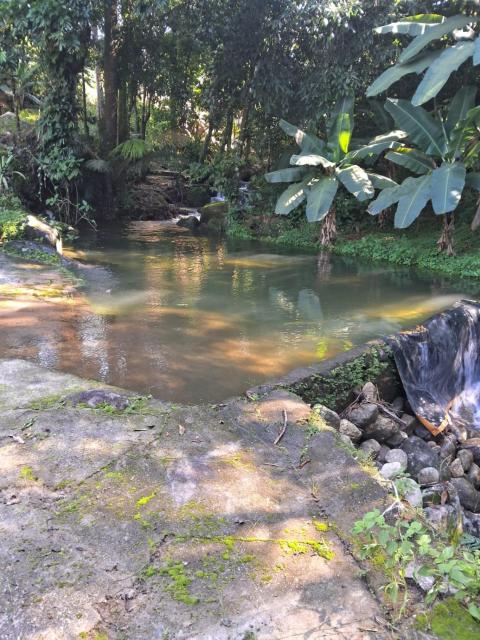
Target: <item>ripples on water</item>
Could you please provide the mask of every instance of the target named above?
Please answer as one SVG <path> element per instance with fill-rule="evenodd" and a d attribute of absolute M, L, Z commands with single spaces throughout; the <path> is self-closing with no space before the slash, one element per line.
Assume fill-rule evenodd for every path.
<path fill-rule="evenodd" d="M 462 285 L 446 285 L 439 279 L 424 279 L 410 271 L 360 264 L 333 257 L 282 252 L 274 247 L 191 235 L 187 230 L 157 222 L 137 222 L 122 230 L 99 232 L 95 238 L 84 240 L 67 254 L 87 264 L 88 282 L 83 296 L 74 303 L 26 305 L 0 319 L 2 331 L 1 357 L 27 357 L 47 366 L 147 393 L 163 399 L 186 402 L 219 401 L 287 371 L 336 354 L 366 340 L 412 325 L 462 297 Z"/>

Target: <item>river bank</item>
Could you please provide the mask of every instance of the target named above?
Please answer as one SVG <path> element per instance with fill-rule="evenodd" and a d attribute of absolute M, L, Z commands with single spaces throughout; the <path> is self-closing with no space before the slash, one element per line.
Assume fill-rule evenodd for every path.
<path fill-rule="evenodd" d="M 480 274 L 480 234 L 471 231 L 468 222 L 457 222 L 454 234 L 455 256 L 449 256 L 444 252 L 439 252 L 437 242 L 442 228 L 434 221 L 422 222 L 407 230 L 390 229 L 384 231 L 370 224 L 359 234 L 347 234 L 342 231 L 329 251 L 337 255 L 366 259 L 376 263 L 381 263 L 404 267 L 411 267 L 425 272 L 455 278 L 478 278 Z M 257 223 L 254 218 L 248 216 L 242 219 L 234 216 L 230 221 L 226 233 L 232 237 L 242 239 L 255 239 L 278 246 L 319 252 L 322 248 L 318 242 L 320 225 L 300 220 L 294 222 L 277 217 L 268 216 Z"/>

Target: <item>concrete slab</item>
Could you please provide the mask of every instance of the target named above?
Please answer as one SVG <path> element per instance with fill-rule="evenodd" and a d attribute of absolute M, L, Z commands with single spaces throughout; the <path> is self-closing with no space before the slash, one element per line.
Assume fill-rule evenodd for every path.
<path fill-rule="evenodd" d="M 50 372 L 21 361 L 0 361 L 0 401 L 4 407 L 0 421 L 0 457 L 2 484 L 0 503 L 0 561 L 7 570 L 0 572 L 0 637 L 4 640 L 73 640 L 106 637 L 110 640 L 258 640 L 291 638 L 369 640 L 391 639 L 381 606 L 369 591 L 353 558 L 346 550 L 347 532 L 357 515 L 386 499 L 382 489 L 340 448 L 331 432 L 316 429 L 308 406 L 296 395 L 278 389 L 255 401 L 235 399 L 223 405 L 183 407 L 149 400 L 135 413 L 64 407 L 57 399 L 75 390 L 99 387 L 96 383 Z M 353 484 L 363 488 L 356 494 Z"/>

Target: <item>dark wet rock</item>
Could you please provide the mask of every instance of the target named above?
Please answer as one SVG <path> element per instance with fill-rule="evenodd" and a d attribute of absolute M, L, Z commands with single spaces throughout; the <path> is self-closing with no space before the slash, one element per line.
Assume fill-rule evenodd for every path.
<path fill-rule="evenodd" d="M 408 456 L 408 464 L 407 469 L 411 476 L 417 477 L 420 470 L 426 467 L 433 467 L 439 469 L 439 457 L 427 444 L 424 440 L 416 436 L 412 436 L 402 444 L 402 448 Z"/>
<path fill-rule="evenodd" d="M 388 463 L 397 462 L 401 464 L 402 470 L 406 469 L 408 462 L 407 454 L 403 450 L 399 449 L 391 449 L 386 456 L 386 462 Z"/>
<path fill-rule="evenodd" d="M 392 437 L 391 437 L 387 440 L 387 444 L 392 447 L 396 448 L 400 447 L 403 443 L 408 437 L 408 435 L 404 432 L 400 430 L 399 430 L 395 433 L 394 433 Z"/>
<path fill-rule="evenodd" d="M 457 457 L 449 466 L 449 470 L 452 477 L 453 478 L 459 478 L 463 476 L 464 474 L 464 470 L 461 462 Z"/>
<path fill-rule="evenodd" d="M 350 421 L 358 427 L 362 429 L 374 422 L 378 416 L 378 408 L 376 404 L 368 403 L 364 403 L 359 406 L 354 408 L 349 411 L 347 416 Z"/>
<path fill-rule="evenodd" d="M 377 456 L 377 460 L 382 463 L 386 462 L 386 457 L 389 452 L 390 452 L 390 448 L 386 445 L 382 445 L 379 451 Z"/>
<path fill-rule="evenodd" d="M 177 226 L 178 226 L 192 230 L 194 230 L 198 228 L 199 224 L 200 224 L 198 218 L 194 215 L 192 215 L 187 217 L 182 217 L 179 221 L 178 219 Z"/>
<path fill-rule="evenodd" d="M 398 424 L 386 416 L 381 415 L 376 418 L 375 422 L 367 425 L 364 430 L 364 436 L 367 438 L 372 438 L 382 443 L 387 441 L 399 431 L 399 427 Z"/>
<path fill-rule="evenodd" d="M 345 435 L 354 443 L 358 443 L 361 439 L 363 435 L 362 431 L 356 427 L 353 423 L 346 419 L 340 420 L 339 429 L 340 434 Z"/>
<path fill-rule="evenodd" d="M 465 472 L 468 472 L 471 467 L 473 463 L 473 454 L 471 450 L 463 449 L 457 452 L 457 459 L 459 459 Z"/>
<path fill-rule="evenodd" d="M 322 418 L 328 426 L 338 430 L 340 427 L 340 417 L 336 412 L 321 404 L 316 404 L 313 408 L 314 412 Z"/>
<path fill-rule="evenodd" d="M 203 206 L 210 202 L 211 195 L 210 188 L 206 185 L 197 185 L 193 184 L 184 187 L 184 195 L 183 200 L 184 204 L 190 207 L 198 208 Z"/>
<path fill-rule="evenodd" d="M 400 396 L 398 396 L 392 401 L 391 405 L 392 409 L 398 414 L 400 415 L 403 410 L 404 404 L 404 398 Z"/>
<path fill-rule="evenodd" d="M 89 407 L 94 408 L 103 405 L 109 405 L 120 411 L 126 409 L 129 405 L 129 399 L 122 395 L 112 391 L 100 389 L 91 389 L 91 390 L 80 392 L 66 397 L 65 400 L 75 406 L 82 404 L 88 405 Z"/>
<path fill-rule="evenodd" d="M 463 478 L 452 478 L 451 482 L 457 491 L 461 505 L 466 509 L 475 513 L 480 513 L 480 491 L 476 490 L 474 486 L 466 478 L 462 477 Z"/>
<path fill-rule="evenodd" d="M 478 465 L 480 465 L 480 438 L 471 438 L 462 443 L 462 448 L 469 450 L 472 453 L 474 462 Z"/>
<path fill-rule="evenodd" d="M 473 484 L 475 488 L 480 489 L 480 467 L 475 463 L 473 463 L 470 468 L 467 476 L 469 481 Z"/>
<path fill-rule="evenodd" d="M 419 471 L 417 478 L 418 482 L 422 485 L 426 485 L 435 484 L 439 482 L 439 472 L 436 468 L 432 467 L 425 467 Z"/>
<path fill-rule="evenodd" d="M 403 421 L 405 425 L 402 429 L 407 435 L 412 435 L 415 428 L 415 427 L 418 423 L 417 419 L 413 416 L 409 414 L 405 413 L 404 412 L 401 416 L 401 420 Z"/>
<path fill-rule="evenodd" d="M 368 439 L 361 443 L 360 448 L 363 452 L 372 457 L 376 458 L 381 448 L 381 446 L 379 442 L 373 439 Z"/>
<path fill-rule="evenodd" d="M 465 532 L 473 536 L 480 538 L 480 513 L 474 513 L 465 509 L 463 523 Z"/>
<path fill-rule="evenodd" d="M 422 424 L 418 422 L 415 426 L 413 431 L 414 435 L 423 439 L 426 441 L 433 441 L 433 437 L 429 430 Z"/>

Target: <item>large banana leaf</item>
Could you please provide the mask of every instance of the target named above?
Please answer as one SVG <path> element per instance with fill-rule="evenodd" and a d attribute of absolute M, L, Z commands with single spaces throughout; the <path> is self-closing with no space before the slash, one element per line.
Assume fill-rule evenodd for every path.
<path fill-rule="evenodd" d="M 360 202 L 364 201 L 373 197 L 375 190 L 373 185 L 364 169 L 357 165 L 352 165 L 352 166 L 342 169 L 336 171 L 336 175 L 349 192 L 353 194 Z"/>
<path fill-rule="evenodd" d="M 325 147 L 325 143 L 317 137 L 310 134 L 306 133 L 294 125 L 293 125 L 282 119 L 279 124 L 283 131 L 288 135 L 294 138 L 296 142 L 301 148 L 304 153 L 322 153 Z"/>
<path fill-rule="evenodd" d="M 429 156 L 417 150 L 406 147 L 399 147 L 394 151 L 390 152 L 385 156 L 387 160 L 391 161 L 398 165 L 402 166 L 417 174 L 425 174 L 431 171 L 435 168 L 435 164 Z"/>
<path fill-rule="evenodd" d="M 398 133 L 399 135 L 389 140 L 386 135 L 384 140 L 375 142 L 375 138 L 369 144 L 352 151 L 347 154 L 341 163 L 346 163 L 350 164 L 370 157 L 371 158 L 376 157 L 381 153 L 387 149 L 394 149 L 403 144 L 398 141 L 401 137 L 407 137 L 407 133 L 399 131 L 391 134 Z"/>
<path fill-rule="evenodd" d="M 366 172 L 371 182 L 375 189 L 385 189 L 399 186 L 395 181 L 385 176 L 370 172 Z"/>
<path fill-rule="evenodd" d="M 411 61 L 405 64 L 397 64 L 385 70 L 368 88 L 366 93 L 367 97 L 375 96 L 387 90 L 393 84 L 406 75 L 413 73 L 420 74 L 436 60 L 439 55 L 439 51 L 430 51 L 423 54 Z"/>
<path fill-rule="evenodd" d="M 475 105 L 475 100 L 477 89 L 474 85 L 466 85 L 459 90 L 451 100 L 445 124 L 446 131 L 449 136 L 456 126 L 459 123 L 466 119 L 468 113 Z"/>
<path fill-rule="evenodd" d="M 431 27 L 445 20 L 445 18 L 438 14 L 418 14 L 418 15 L 405 18 L 402 21 L 389 24 L 375 28 L 374 31 L 379 34 L 391 33 L 396 34 L 407 34 L 413 36 L 421 35 Z"/>
<path fill-rule="evenodd" d="M 316 222 L 321 220 L 326 216 L 330 209 L 338 188 L 338 182 L 336 178 L 332 176 L 322 178 L 312 186 L 308 193 L 306 211 L 306 215 L 309 222 Z"/>
<path fill-rule="evenodd" d="M 290 162 L 290 164 L 297 166 L 321 166 L 327 169 L 335 167 L 335 163 L 331 161 L 323 156 L 315 154 L 302 154 L 298 155 L 292 155 Z"/>
<path fill-rule="evenodd" d="M 477 65 L 480 64 L 480 37 L 477 37 L 474 43 L 475 47 L 473 57 L 473 65 Z"/>
<path fill-rule="evenodd" d="M 398 62 L 402 64 L 410 60 L 423 50 L 429 43 L 442 37 L 452 32 L 453 30 L 462 28 L 473 22 L 477 22 L 479 18 L 473 16 L 457 15 L 446 19 L 445 21 L 430 28 L 422 35 L 417 36 L 401 54 L 399 57 Z"/>
<path fill-rule="evenodd" d="M 432 192 L 431 185 L 431 175 L 427 175 L 417 178 L 407 178 L 402 185 L 402 190 L 407 192 L 400 198 L 395 215 L 394 222 L 395 228 L 406 228 L 415 220 L 424 208 L 429 200 Z"/>
<path fill-rule="evenodd" d="M 276 204 L 275 213 L 279 215 L 286 215 L 302 203 L 306 196 L 306 191 L 310 178 L 307 178 L 300 183 L 296 183 L 288 187 L 279 197 Z"/>
<path fill-rule="evenodd" d="M 465 41 L 446 48 L 429 67 L 425 75 L 417 88 L 412 100 L 412 104 L 416 106 L 423 104 L 437 95 L 449 79 L 450 75 L 462 65 L 467 59 L 473 55 L 474 49 L 474 43 Z"/>
<path fill-rule="evenodd" d="M 446 145 L 446 141 L 441 126 L 422 108 L 417 106 L 413 106 L 409 101 L 397 99 L 386 99 L 385 108 L 392 116 L 396 122 L 397 126 L 408 133 L 411 140 L 427 153 L 442 157 Z"/>
<path fill-rule="evenodd" d="M 452 163 L 444 162 L 441 166 L 433 171 L 431 184 L 432 190 L 432 203 L 435 214 L 441 214 L 448 213 L 455 210 L 460 201 L 465 183 L 466 175 L 466 169 L 464 165 L 458 162 Z"/>
<path fill-rule="evenodd" d="M 471 188 L 480 192 L 480 173 L 476 172 L 471 172 L 467 174 L 465 181 L 465 186 L 467 186 Z"/>
<path fill-rule="evenodd" d="M 301 168 L 293 167 L 270 172 L 264 175 L 267 182 L 272 183 L 282 183 L 295 182 L 299 180 L 304 176 L 305 170 Z"/>
<path fill-rule="evenodd" d="M 367 210 L 372 215 L 377 215 L 387 208 L 398 202 L 402 196 L 402 185 L 391 187 L 389 187 L 381 191 L 375 200 L 370 203 Z"/>
<path fill-rule="evenodd" d="M 337 161 L 341 158 L 342 153 L 347 154 L 353 130 L 353 114 L 354 100 L 353 96 L 343 96 L 336 104 L 333 110 L 328 129 L 328 146 L 332 149 L 334 157 Z"/>

